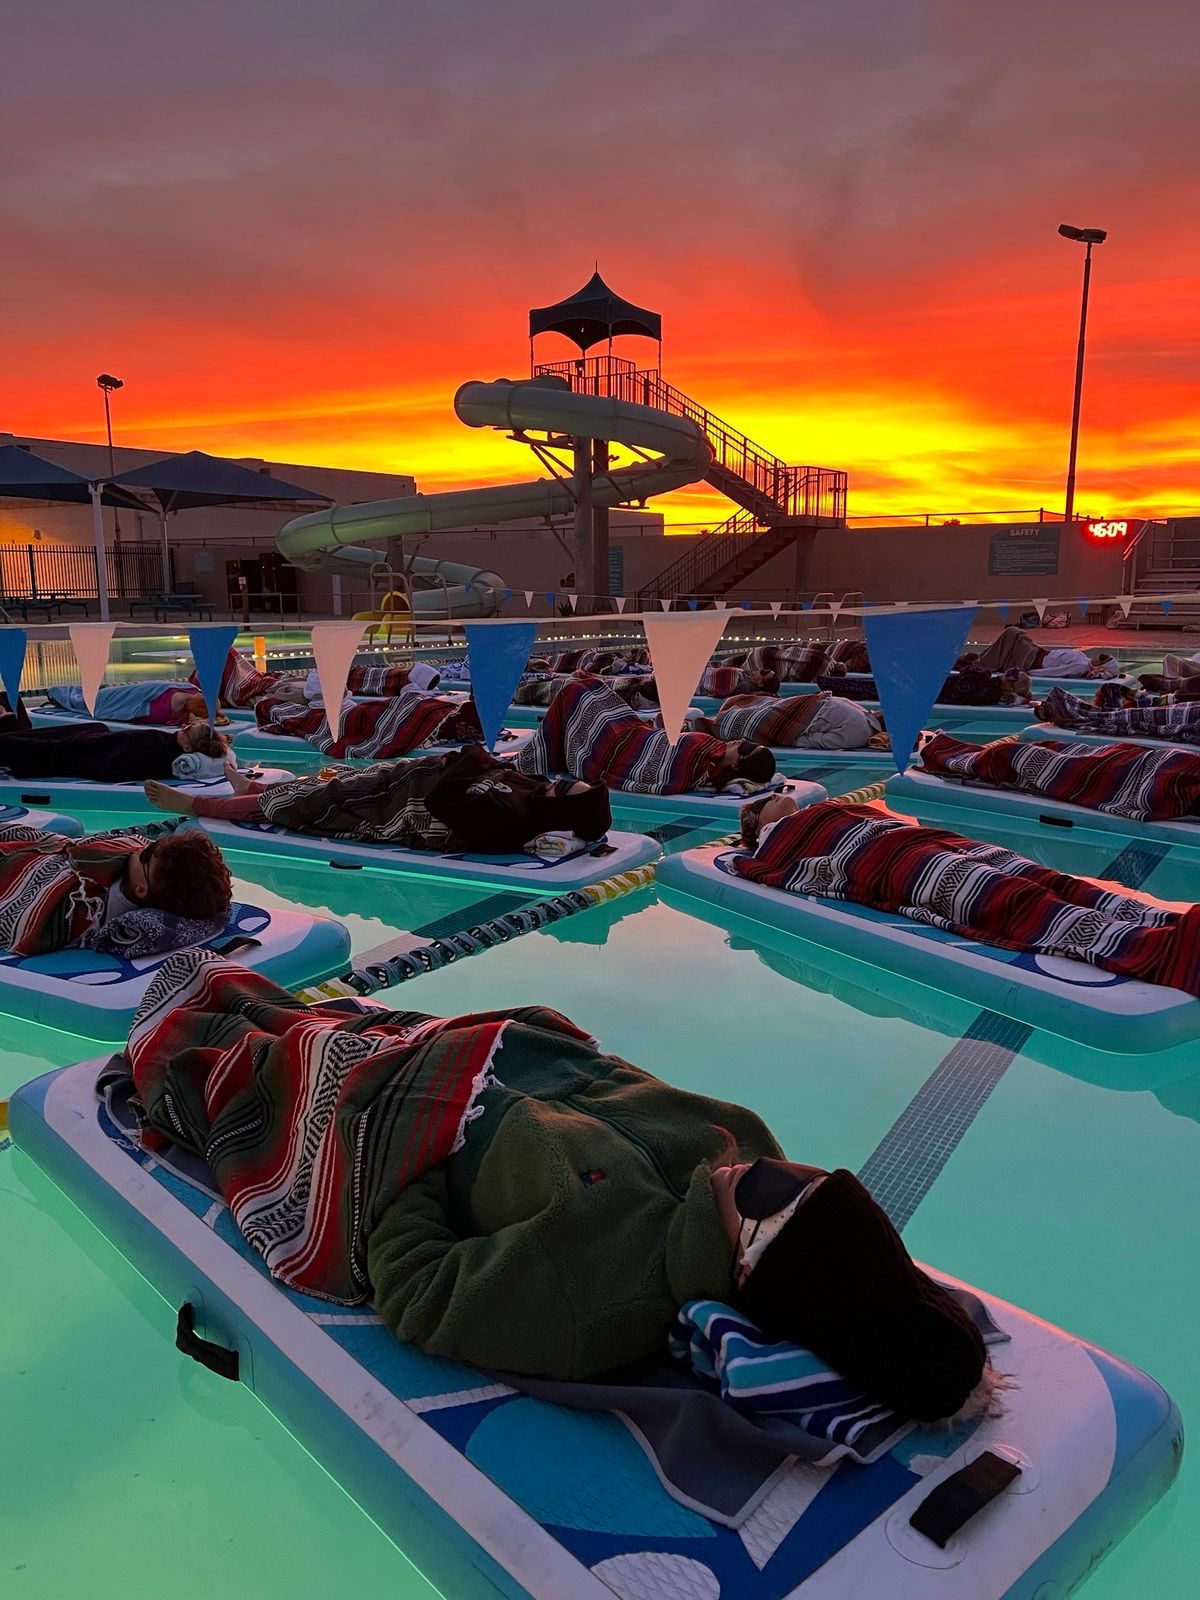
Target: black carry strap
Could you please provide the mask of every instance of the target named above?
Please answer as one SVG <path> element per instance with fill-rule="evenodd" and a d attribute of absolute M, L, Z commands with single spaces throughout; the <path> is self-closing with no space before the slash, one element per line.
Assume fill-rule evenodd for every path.
<path fill-rule="evenodd" d="M 236 935 L 219 945 L 215 946 L 216 952 L 222 956 L 228 956 L 240 950 L 257 948 L 261 946 L 261 941 L 255 938 L 243 935 Z"/>
<path fill-rule="evenodd" d="M 909 1518 L 910 1526 L 942 1548 L 967 1522 L 1001 1493 L 1021 1473 L 1018 1465 L 990 1451 L 985 1451 L 968 1465 L 937 1485 Z"/>
<path fill-rule="evenodd" d="M 195 1316 L 193 1304 L 186 1302 L 180 1306 L 177 1319 L 176 1348 L 218 1375 L 235 1382 L 239 1380 L 239 1353 L 235 1350 L 231 1350 L 202 1338 L 195 1333 Z"/>

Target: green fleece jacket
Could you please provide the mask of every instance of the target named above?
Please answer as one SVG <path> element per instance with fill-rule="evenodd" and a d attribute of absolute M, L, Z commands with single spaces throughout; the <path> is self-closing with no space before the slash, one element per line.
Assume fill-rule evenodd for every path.
<path fill-rule="evenodd" d="M 485 1091 L 481 1118 L 470 1125 L 464 1149 L 401 1191 L 382 1214 L 367 1243 L 374 1306 L 399 1338 L 434 1354 L 531 1376 L 582 1380 L 660 1357 L 677 1308 L 691 1298 L 729 1298 L 732 1249 L 709 1183 L 712 1163 L 782 1153 L 763 1122 L 746 1108 L 676 1089 L 588 1044 L 563 1040 L 553 1066 L 522 1073 L 516 1049 L 495 1059 L 500 1085 Z"/>

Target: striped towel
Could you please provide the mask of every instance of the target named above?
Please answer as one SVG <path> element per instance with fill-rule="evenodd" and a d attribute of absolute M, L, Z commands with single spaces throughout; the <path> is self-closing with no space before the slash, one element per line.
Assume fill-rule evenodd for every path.
<path fill-rule="evenodd" d="M 827 1366 L 818 1356 L 792 1343 L 774 1342 L 741 1314 L 718 1300 L 693 1300 L 681 1306 L 669 1338 L 670 1354 L 700 1378 L 718 1386 L 722 1398 L 750 1417 L 778 1417 L 830 1444 L 830 1450 L 818 1464 L 826 1465 L 847 1456 L 865 1466 L 878 1460 L 915 1427 L 914 1423 L 871 1399 L 859 1388 Z"/>

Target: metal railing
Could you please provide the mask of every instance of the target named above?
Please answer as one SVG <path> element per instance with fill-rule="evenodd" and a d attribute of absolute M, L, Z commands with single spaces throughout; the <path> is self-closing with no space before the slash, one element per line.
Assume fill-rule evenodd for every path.
<path fill-rule="evenodd" d="M 535 374 L 564 377 L 576 393 L 603 395 L 646 406 L 695 421 L 708 440 L 714 452 L 714 468 L 739 480 L 761 501 L 760 515 L 786 517 L 816 517 L 831 521 L 843 521 L 846 514 L 846 472 L 835 469 L 789 465 L 749 440 L 747 436 L 664 380 L 656 369 L 643 369 L 622 358 L 604 356 L 535 366 Z"/>
<path fill-rule="evenodd" d="M 89 601 L 98 600 L 97 553 L 93 544 L 76 546 L 32 543 L 24 545 L 0 544 L 0 598 L 37 602 L 56 597 Z M 107 589 L 114 598 L 142 598 L 163 590 L 163 557 L 159 544 L 123 543 L 108 546 L 105 553 Z"/>
<path fill-rule="evenodd" d="M 749 512 L 739 511 L 714 530 L 696 541 L 691 548 L 669 565 L 637 593 L 640 602 L 650 597 L 698 596 L 710 577 L 737 552 L 730 544 L 730 539 L 753 537 L 760 532 L 756 516 Z"/>

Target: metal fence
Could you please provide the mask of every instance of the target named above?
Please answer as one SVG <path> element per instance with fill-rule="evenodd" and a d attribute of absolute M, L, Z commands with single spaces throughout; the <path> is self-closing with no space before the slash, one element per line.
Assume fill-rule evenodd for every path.
<path fill-rule="evenodd" d="M 97 554 L 94 545 L 44 545 L 32 543 L 24 545 L 0 544 L 0 606 L 7 599 L 43 600 L 54 596 L 93 601 L 98 599 Z M 139 598 L 164 590 L 162 546 L 142 543 L 119 543 L 106 547 L 106 572 L 108 592 L 112 598 Z"/>

